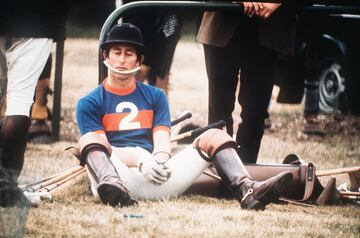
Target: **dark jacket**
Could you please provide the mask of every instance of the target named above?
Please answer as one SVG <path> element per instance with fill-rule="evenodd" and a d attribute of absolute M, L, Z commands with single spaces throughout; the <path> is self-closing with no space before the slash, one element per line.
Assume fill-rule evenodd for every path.
<path fill-rule="evenodd" d="M 66 31 L 66 19 L 68 11 L 68 0 L 36 0 L 32 1 L 28 0 L 2 0 L 0 3 L 0 36 L 24 37 L 41 38 L 51 38 L 56 41 L 65 39 Z"/>
<path fill-rule="evenodd" d="M 265 20 L 253 17 L 255 18 L 247 21 L 253 21 L 257 28 L 257 39 L 260 45 L 264 46 L 284 54 L 293 54 L 296 30 L 297 18 L 294 11 L 290 8 L 285 8 L 284 4 L 275 11 L 271 17 Z M 241 30 L 245 36 L 247 34 L 246 29 L 243 30 L 238 28 L 243 16 L 237 12 L 229 12 L 225 13 L 219 12 L 205 12 L 203 16 L 202 22 L 199 30 L 198 39 L 201 43 L 222 47 L 226 45 L 232 37 L 236 30 Z"/>

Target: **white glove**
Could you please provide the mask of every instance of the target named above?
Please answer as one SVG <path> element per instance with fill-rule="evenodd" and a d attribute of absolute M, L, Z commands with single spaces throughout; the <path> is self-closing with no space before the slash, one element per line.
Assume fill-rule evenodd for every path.
<path fill-rule="evenodd" d="M 170 178 L 171 172 L 167 167 L 163 165 L 159 165 L 155 160 L 151 158 L 147 158 L 141 162 L 139 166 L 139 170 L 147 180 L 151 183 L 155 185 L 160 185 L 167 181 Z"/>

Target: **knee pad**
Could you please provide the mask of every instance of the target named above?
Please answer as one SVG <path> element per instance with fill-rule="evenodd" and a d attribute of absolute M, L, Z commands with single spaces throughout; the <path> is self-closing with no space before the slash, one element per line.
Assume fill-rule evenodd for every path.
<path fill-rule="evenodd" d="M 225 131 L 218 129 L 209 129 L 196 138 L 193 143 L 192 146 L 197 149 L 197 150 L 201 156 L 203 158 L 208 161 L 220 150 L 226 148 L 232 148 L 236 149 L 237 148 L 237 144 L 230 135 L 228 135 Z M 206 152 L 207 156 L 203 154 Z"/>
<path fill-rule="evenodd" d="M 110 156 L 112 152 L 112 150 L 111 146 L 107 140 L 105 135 L 100 134 L 95 132 L 89 132 L 80 137 L 80 139 L 78 145 L 78 149 L 79 153 L 77 157 L 80 161 L 80 166 L 84 166 L 86 162 L 86 158 L 89 152 L 95 150 L 101 151 L 105 152 L 108 156 Z"/>

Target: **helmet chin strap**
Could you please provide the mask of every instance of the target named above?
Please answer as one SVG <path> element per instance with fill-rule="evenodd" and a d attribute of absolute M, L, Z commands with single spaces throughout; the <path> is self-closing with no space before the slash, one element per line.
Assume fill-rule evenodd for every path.
<path fill-rule="evenodd" d="M 108 67 L 108 69 L 110 69 L 113 73 L 123 75 L 127 75 L 136 74 L 141 68 L 140 66 L 133 69 L 127 70 L 120 70 L 116 69 L 109 64 L 105 59 L 103 62 L 106 67 Z"/>

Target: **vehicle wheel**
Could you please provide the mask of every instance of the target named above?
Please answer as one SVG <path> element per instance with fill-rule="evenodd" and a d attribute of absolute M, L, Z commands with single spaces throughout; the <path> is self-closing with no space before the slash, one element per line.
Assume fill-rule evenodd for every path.
<path fill-rule="evenodd" d="M 322 62 L 319 73 L 319 108 L 322 113 L 329 114 L 333 113 L 339 110 L 342 111 L 345 109 L 344 95 L 345 91 L 345 78 L 343 74 L 342 64 L 337 60 L 333 58 L 325 58 Z"/>

